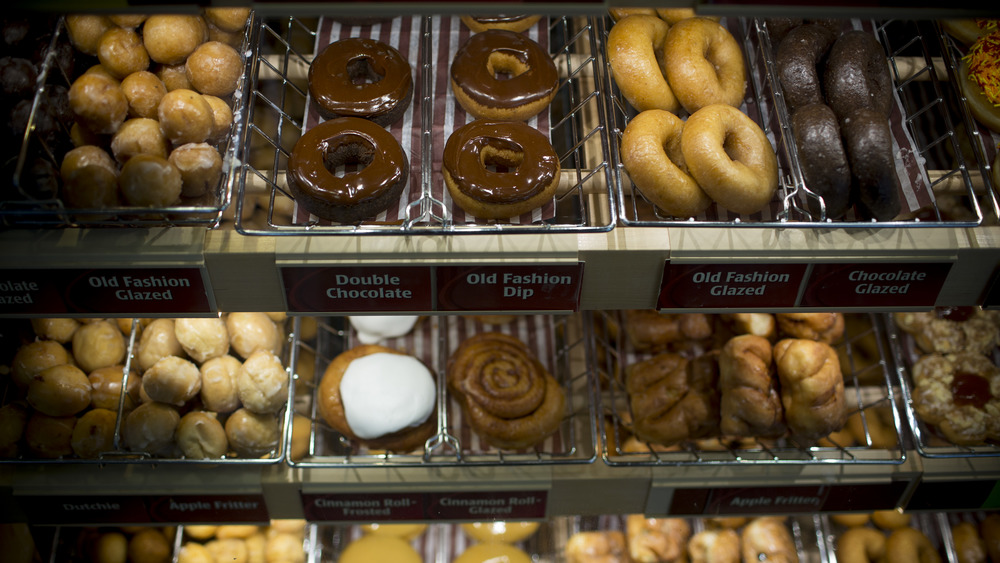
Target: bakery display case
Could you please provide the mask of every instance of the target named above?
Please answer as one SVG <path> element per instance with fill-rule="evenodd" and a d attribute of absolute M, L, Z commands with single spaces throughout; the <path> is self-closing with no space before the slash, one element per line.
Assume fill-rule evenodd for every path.
<path fill-rule="evenodd" d="M 113 447 L 92 458 L 69 454 L 44 460 L 24 455 L 0 463 L 0 498 L 6 518 L 73 535 L 81 525 L 260 524 L 275 518 L 308 521 L 298 543 L 311 562 L 336 560 L 367 533 L 360 523 L 431 521 L 426 533 L 406 543 L 429 560 L 454 560 L 472 544 L 456 523 L 484 519 L 541 521 L 540 533 L 518 547 L 540 561 L 568 561 L 576 533 L 627 529 L 625 514 L 684 517 L 693 533 L 714 529 L 709 516 L 781 514 L 801 561 L 837 561 L 841 528 L 831 515 L 907 507 L 938 552 L 957 561 L 951 523 L 985 520 L 984 510 L 996 508 L 1000 463 L 994 436 L 966 446 L 947 442 L 920 410 L 915 374 L 921 353 L 915 338 L 899 329 L 897 316 L 940 306 L 972 306 L 991 314 L 997 262 L 996 135 L 978 126 L 956 84 L 965 47 L 931 21 L 886 18 L 845 22 L 875 35 L 886 51 L 894 89 L 893 124 L 903 172 L 915 188 L 904 212 L 888 220 L 826 216 L 826 204 L 807 185 L 776 63 L 777 41 L 762 14 L 721 13 L 721 21 L 741 47 L 749 74 L 743 106 L 775 148 L 779 184 L 763 210 L 730 213 L 721 202 L 690 219 L 663 212 L 632 182 L 621 153 L 622 135 L 639 112 L 625 99 L 609 61 L 609 6 L 552 10 L 525 33 L 548 53 L 559 80 L 550 109 L 527 122 L 549 138 L 561 166 L 552 203 L 510 219 L 482 220 L 460 208 L 448 191 L 441 163 L 449 135 L 469 120 L 448 81 L 449 62 L 471 33 L 458 15 L 406 10 L 377 22 L 342 20 L 336 10 L 287 10 L 261 4 L 238 34 L 241 75 L 230 100 L 234 118 L 227 138 L 217 144 L 224 170 L 206 198 L 142 210 L 70 208 L 39 194 L 37 162 L 59 163 L 35 119 L 18 145 L 0 236 L 0 317 L 23 328 L 26 318 L 129 319 L 125 371 L 138 360 L 144 328 L 165 320 L 217 321 L 237 315 L 279 310 L 283 399 L 270 420 L 278 435 L 273 447 L 204 460 L 176 450 L 156 453 L 125 445 L 129 395 L 113 407 Z M 722 324 L 740 313 L 844 312 L 849 320 L 845 336 L 834 345 L 844 380 L 848 430 L 820 441 L 784 438 L 751 440 L 685 439 L 666 447 L 634 438 L 634 408 L 625 385 L 629 367 L 654 355 L 626 338 L 630 314 L 637 312 L 663 317 L 707 315 Z M 390 209 L 367 221 L 340 224 L 297 205 L 287 174 L 297 141 L 321 121 L 310 94 L 309 63 L 340 37 L 378 37 L 400 52 L 414 71 L 413 101 L 399 122 L 387 127 L 408 156 L 406 189 Z M 434 374 L 431 434 L 402 454 L 350 434 L 324 414 L 322 382 L 335 359 L 363 342 L 350 319 L 402 314 L 419 317 L 415 330 L 381 342 L 414 357 Z M 460 387 L 449 386 L 450 365 L 460 344 L 481 332 L 515 336 L 550 373 L 565 398 L 556 424 L 528 446 L 495 445 L 470 423 L 474 417 Z M 47 92 L 72 85 L 51 50 L 39 80 Z M 702 340 L 680 351 L 692 359 L 718 345 Z M 2 393 L 3 408 L 19 402 L 21 391 L 12 383 Z M 65 23 L 54 17 L 53 47 L 65 40 Z M 186 526 L 180 526 L 170 549 L 178 554 Z M 515 320 L 495 325 L 485 315 L 509 315 Z M 31 108 L 40 120 L 41 94 Z M 491 161 L 492 173 L 511 166 Z M 204 407 L 204 397 L 181 408 Z"/>

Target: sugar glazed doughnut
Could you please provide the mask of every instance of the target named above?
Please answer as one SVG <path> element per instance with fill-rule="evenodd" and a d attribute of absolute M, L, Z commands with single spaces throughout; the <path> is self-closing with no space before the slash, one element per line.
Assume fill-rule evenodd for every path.
<path fill-rule="evenodd" d="M 705 192 L 723 207 L 737 213 L 746 214 L 758 212 L 771 201 L 778 184 L 777 161 L 774 151 L 762 129 L 748 116 L 733 106 L 724 104 L 713 104 L 700 109 L 689 117 L 682 132 L 681 146 L 684 159 L 690 173 Z"/>
<path fill-rule="evenodd" d="M 894 530 L 886 541 L 886 555 L 885 562 L 890 563 L 939 563 L 942 559 L 936 548 L 926 535 L 913 528 L 905 527 Z"/>
<path fill-rule="evenodd" d="M 354 117 L 344 117 L 323 122 L 309 130 L 296 142 L 288 161 L 288 185 L 296 202 L 311 213 L 319 217 L 343 223 L 357 223 L 384 210 L 400 195 L 408 180 L 408 160 L 398 141 L 382 127 L 370 121 Z M 362 163 L 367 165 L 361 170 L 338 177 L 330 170 L 347 163 Z"/>
<path fill-rule="evenodd" d="M 725 104 L 736 107 L 741 105 L 746 88 L 746 74 L 742 51 L 739 45 L 727 29 L 717 22 L 708 18 L 695 17 L 682 20 L 668 29 L 663 45 L 664 69 L 668 83 L 682 106 L 690 113 L 712 104 Z"/>
<path fill-rule="evenodd" d="M 843 563 L 875 563 L 883 560 L 886 549 L 886 536 L 880 531 L 873 528 L 860 526 L 849 529 L 838 537 L 836 547 L 837 561 Z"/>
<path fill-rule="evenodd" d="M 470 114 L 478 118 L 519 121 L 524 121 L 538 114 L 548 106 L 554 97 L 559 83 L 557 71 L 550 55 L 537 43 L 524 35 L 507 30 L 491 29 L 472 35 L 459 49 L 450 67 L 451 87 L 457 101 Z"/>
<path fill-rule="evenodd" d="M 713 201 L 688 172 L 681 149 L 681 134 L 685 123 L 674 114 L 664 110 L 653 109 L 642 112 L 628 123 L 621 140 L 621 158 L 631 180 L 643 195 L 658 207 L 675 216 L 686 217 L 697 215 L 706 210 Z"/>
<path fill-rule="evenodd" d="M 661 66 L 663 44 L 669 28 L 668 24 L 656 16 L 637 14 L 620 19 L 610 30 L 607 41 L 607 51 L 613 77 L 626 100 L 637 110 L 641 112 L 650 109 L 658 109 L 676 113 L 680 108 L 680 104 L 667 81 L 664 71 Z"/>
<path fill-rule="evenodd" d="M 560 174 L 560 162 L 549 141 L 541 132 L 520 121 L 503 122 L 488 120 L 477 120 L 463 126 L 451 134 L 445 145 L 442 168 L 445 182 L 451 196 L 463 210 L 481 219 L 504 219 L 527 213 L 551 200 L 557 187 Z M 510 167 L 508 172 L 493 171 L 487 168 L 490 163 Z"/>
<path fill-rule="evenodd" d="M 309 92 L 321 115 L 328 119 L 339 117 L 365 117 L 382 126 L 393 123 L 402 117 L 412 100 L 413 84 L 410 64 L 395 48 L 379 41 L 362 38 L 348 38 L 329 44 L 311 63 L 308 75 Z"/>
<path fill-rule="evenodd" d="M 528 30 L 533 26 L 541 19 L 541 15 L 528 15 L 519 14 L 515 15 L 462 15 L 461 20 L 472 32 L 477 33 L 491 29 L 501 29 L 516 32 L 522 32 Z"/>

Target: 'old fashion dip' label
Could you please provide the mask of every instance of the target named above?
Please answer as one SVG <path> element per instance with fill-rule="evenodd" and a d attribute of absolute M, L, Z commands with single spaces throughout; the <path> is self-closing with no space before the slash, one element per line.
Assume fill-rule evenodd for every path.
<path fill-rule="evenodd" d="M 763 307 L 789 307 L 794 306 L 807 266 L 802 264 L 672 264 L 668 262 L 665 266 L 658 303 L 660 309 L 718 307 L 736 308 Z"/>
<path fill-rule="evenodd" d="M 521 310 L 526 311 L 569 311 L 578 309 L 582 281 L 583 263 L 576 264 L 479 266 L 443 266 L 438 268 L 439 308 L 444 311 Z"/>

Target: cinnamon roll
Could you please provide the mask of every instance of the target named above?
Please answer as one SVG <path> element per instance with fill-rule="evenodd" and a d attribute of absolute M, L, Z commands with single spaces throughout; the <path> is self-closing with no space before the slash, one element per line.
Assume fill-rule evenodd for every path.
<path fill-rule="evenodd" d="M 530 447 L 556 431 L 562 419 L 565 407 L 565 396 L 561 387 L 523 342 L 514 337 L 496 332 L 489 332 L 476 335 L 462 342 L 449 359 L 447 379 L 449 388 L 459 399 L 465 417 L 474 430 L 489 444 L 502 449 L 521 449 Z"/>

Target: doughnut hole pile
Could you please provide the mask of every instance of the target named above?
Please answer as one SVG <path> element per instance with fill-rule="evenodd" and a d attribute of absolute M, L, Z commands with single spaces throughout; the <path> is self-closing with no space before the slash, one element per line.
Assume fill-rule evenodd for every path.
<path fill-rule="evenodd" d="M 293 519 L 272 520 L 268 526 L 248 525 L 191 525 L 183 527 L 183 536 L 181 545 L 176 555 L 175 563 L 211 563 L 217 561 L 259 561 L 291 563 L 304 563 L 306 559 L 306 548 L 305 539 L 307 523 L 303 520 Z"/>
<path fill-rule="evenodd" d="M 0 409 L 0 457 L 29 459 L 96 458 L 105 453 L 114 451 L 114 435 L 121 393 L 130 324 L 104 319 L 40 319 L 33 319 L 23 332 L 20 342 L 9 361 L 8 401 Z M 138 376 L 130 378 L 124 401 L 126 409 L 133 408 L 139 401 Z"/>
<path fill-rule="evenodd" d="M 177 533 L 177 527 L 155 527 L 133 526 L 131 527 L 106 527 L 94 528 L 88 527 L 80 529 L 74 545 L 75 551 L 73 560 L 97 562 L 168 563 L 172 561 L 174 541 Z"/>
<path fill-rule="evenodd" d="M 250 14 L 248 8 L 203 8 L 199 14 L 157 14 L 145 16 L 112 16 L 75 14 L 65 17 L 67 34 L 78 55 L 94 64 L 72 80 L 67 94 L 73 122 L 70 136 L 73 146 L 60 158 L 61 198 L 73 208 L 140 207 L 163 207 L 186 203 L 210 202 L 224 172 L 220 147 L 226 140 L 233 121 L 233 97 L 243 70 L 243 56 L 238 52 Z"/>

